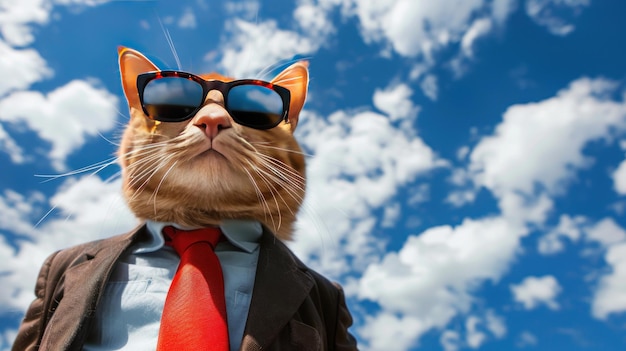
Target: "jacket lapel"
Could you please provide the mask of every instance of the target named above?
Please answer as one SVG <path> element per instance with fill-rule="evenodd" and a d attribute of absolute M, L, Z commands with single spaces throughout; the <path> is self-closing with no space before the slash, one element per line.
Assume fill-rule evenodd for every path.
<path fill-rule="evenodd" d="M 265 229 L 261 241 L 256 278 L 252 298 L 243 340 L 241 350 L 256 350 L 265 349 L 274 340 L 277 335 L 292 318 L 299 307 L 308 295 L 314 283 L 311 277 L 305 273 L 307 268 L 290 252 L 288 248 L 269 231 Z"/>
<path fill-rule="evenodd" d="M 113 267 L 120 256 L 133 242 L 145 230 L 145 226 L 126 234 L 103 240 L 97 245 L 92 246 L 77 257 L 68 269 L 56 289 L 60 292 L 62 299 L 48 324 L 48 328 L 42 339 L 41 350 L 81 350 L 88 329 L 91 321 L 95 316 L 98 301 Z"/>

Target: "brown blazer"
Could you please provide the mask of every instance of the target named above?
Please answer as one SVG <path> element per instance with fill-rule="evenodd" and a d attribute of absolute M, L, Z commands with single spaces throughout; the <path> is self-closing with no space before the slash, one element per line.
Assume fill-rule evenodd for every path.
<path fill-rule="evenodd" d="M 356 350 L 356 341 L 348 331 L 352 318 L 346 306 L 342 289 L 308 268 L 281 242 L 265 229 L 261 239 L 257 273 L 247 322 L 240 350 Z M 33 350 L 50 351 L 81 350 L 103 290 L 117 259 L 136 241 L 146 234 L 145 225 L 126 234 L 84 244 L 54 253 L 44 263 L 36 282 L 35 293 L 36 297 L 27 311 L 13 346 L 12 351 Z"/>

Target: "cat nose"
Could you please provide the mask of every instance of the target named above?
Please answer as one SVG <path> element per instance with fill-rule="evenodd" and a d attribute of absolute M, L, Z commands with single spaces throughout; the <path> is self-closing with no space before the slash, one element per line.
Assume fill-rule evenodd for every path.
<path fill-rule="evenodd" d="M 198 111 L 193 121 L 194 125 L 199 128 L 211 139 L 215 138 L 222 130 L 232 127 L 230 116 L 224 107 L 222 102 L 213 100 Z"/>
<path fill-rule="evenodd" d="M 210 139 L 214 138 L 223 130 L 232 127 L 228 113 L 224 108 L 218 105 L 209 105 L 201 109 L 197 114 L 194 120 L 194 125 L 201 129 Z"/>

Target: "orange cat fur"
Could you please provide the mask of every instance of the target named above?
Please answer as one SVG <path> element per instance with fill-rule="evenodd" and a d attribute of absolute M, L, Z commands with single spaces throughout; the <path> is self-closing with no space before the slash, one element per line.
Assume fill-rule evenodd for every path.
<path fill-rule="evenodd" d="M 291 238 L 292 226 L 304 196 L 305 182 L 305 161 L 300 148 L 293 135 L 307 93 L 308 71 L 306 62 L 295 63 L 276 76 L 271 82 L 291 90 L 291 99 L 288 121 L 268 130 L 257 130 L 242 126 L 233 121 L 223 105 L 223 96 L 217 90 L 209 93 L 201 110 L 188 121 L 173 123 L 163 123 L 151 120 L 143 112 L 139 101 L 136 83 L 137 74 L 160 69 L 139 52 L 126 48 L 119 48 L 119 61 L 123 87 L 130 111 L 130 120 L 123 135 L 118 155 L 122 169 L 124 193 L 129 206 L 138 218 L 164 222 L 171 222 L 190 227 L 199 227 L 219 224 L 223 219 L 249 219 L 258 220 L 272 230 L 279 239 L 287 240 Z M 204 79 L 233 80 L 216 73 L 201 75 Z"/>

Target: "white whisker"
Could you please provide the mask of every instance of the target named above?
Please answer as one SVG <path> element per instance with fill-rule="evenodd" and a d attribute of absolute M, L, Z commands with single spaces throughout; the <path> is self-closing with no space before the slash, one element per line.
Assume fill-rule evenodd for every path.
<path fill-rule="evenodd" d="M 178 55 L 174 44 L 168 29 L 166 28 L 165 27 L 160 17 L 160 16 L 157 15 L 157 17 L 168 44 L 176 62 L 178 69 L 178 70 L 182 70 L 182 68 L 179 57 Z"/>
<path fill-rule="evenodd" d="M 270 168 L 274 168 L 275 166 L 286 172 L 295 178 L 303 184 L 305 183 L 306 179 L 301 175 L 294 169 L 285 164 L 285 163 L 270 156 L 259 153 L 260 154 L 256 154 L 261 158 L 260 160 Z M 279 171 L 273 171 L 278 175 L 285 177 Z"/>
<path fill-rule="evenodd" d="M 59 206 L 55 205 L 54 205 L 47 213 L 43 215 L 41 219 L 34 225 L 34 228 L 37 228 L 52 212 Z"/>
<path fill-rule="evenodd" d="M 266 220 L 268 215 L 271 217 L 271 211 L 267 202 L 264 196 L 250 172 L 247 169 L 243 168 L 244 172 L 245 171 L 249 178 L 255 190 L 260 203 L 262 206 L 264 210 Z"/>
<path fill-rule="evenodd" d="M 274 84 L 277 84 L 286 87 L 288 86 L 290 82 L 295 81 L 297 82 L 303 78 L 303 76 L 294 76 L 296 77 L 284 78 L 273 81 Z"/>
<path fill-rule="evenodd" d="M 93 170 L 97 170 L 91 174 L 91 176 L 95 175 L 103 169 L 117 162 L 117 156 L 109 159 L 98 162 L 89 166 L 83 167 L 66 173 L 53 175 L 53 174 L 48 175 L 46 174 L 35 174 L 34 177 L 45 178 L 49 178 L 41 182 L 43 183 L 47 182 L 61 178 L 75 175 L 92 171 Z"/>
<path fill-rule="evenodd" d="M 301 151 L 284 148 L 279 147 L 271 145 L 269 142 L 265 143 L 261 142 L 254 142 L 253 145 L 259 147 L 263 148 L 276 150 L 291 153 L 298 154 L 307 157 L 314 157 L 314 155 L 305 153 Z"/>
<path fill-rule="evenodd" d="M 312 59 L 312 57 L 303 57 L 301 58 L 286 60 L 282 60 L 278 62 L 269 65 L 259 71 L 256 75 L 261 79 L 270 79 L 273 78 L 268 75 L 277 70 L 281 67 L 286 67 L 292 64 L 302 61 L 308 61 Z"/>
<path fill-rule="evenodd" d="M 164 181 L 168 175 L 176 165 L 178 163 L 178 159 L 170 166 L 161 179 L 158 185 L 153 193 L 149 198 L 153 198 L 153 206 L 154 212 L 156 215 L 157 211 L 157 195 Z"/>
<path fill-rule="evenodd" d="M 275 221 L 274 216 L 272 216 L 270 210 L 270 218 L 272 222 L 273 227 L 277 230 L 281 227 L 282 222 L 282 218 L 281 211 L 279 211 L 280 207 L 278 203 L 277 195 L 280 196 L 280 194 L 271 183 L 267 179 L 263 174 L 261 169 L 260 169 L 250 161 L 248 159 L 247 161 L 250 167 L 256 172 L 259 177 L 266 185 L 271 194 L 273 199 L 276 206 L 278 217 L 278 226 Z M 283 201 L 284 203 L 284 198 Z"/>

